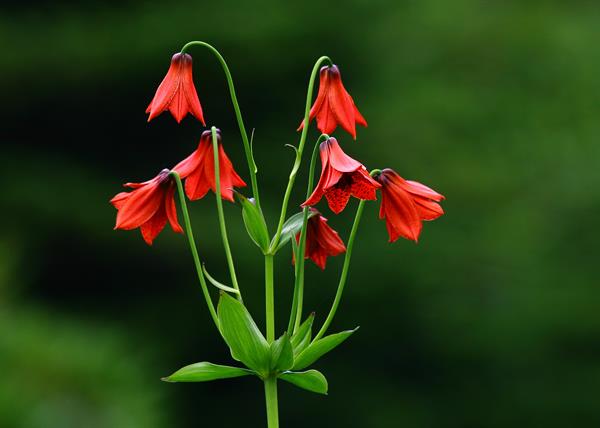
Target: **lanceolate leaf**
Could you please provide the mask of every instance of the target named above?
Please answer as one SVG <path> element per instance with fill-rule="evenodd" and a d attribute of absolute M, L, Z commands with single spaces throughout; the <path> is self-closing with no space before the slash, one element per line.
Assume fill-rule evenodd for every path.
<path fill-rule="evenodd" d="M 271 355 L 271 362 L 270 366 L 271 370 L 280 372 L 288 370 L 292 368 L 294 359 L 293 349 L 287 332 L 270 345 Z"/>
<path fill-rule="evenodd" d="M 295 334 L 292 336 L 291 341 L 293 347 L 294 353 L 294 357 L 298 355 L 309 345 L 312 338 L 312 326 L 314 319 L 315 315 L 313 311 L 309 316 L 300 326 Z"/>
<path fill-rule="evenodd" d="M 353 330 L 349 330 L 327 336 L 311 344 L 295 358 L 293 370 L 299 370 L 308 367 L 324 355 L 339 345 L 359 328 Z"/>
<path fill-rule="evenodd" d="M 262 375 L 266 375 L 269 371 L 270 355 L 269 345 L 258 328 L 244 305 L 234 298 L 222 292 L 218 306 L 218 313 L 219 325 L 224 338 L 230 349 L 233 358 L 243 363 L 250 368 Z"/>
<path fill-rule="evenodd" d="M 269 237 L 267 227 L 263 215 L 256 205 L 253 199 L 249 199 L 236 191 L 236 195 L 242 207 L 242 216 L 247 232 L 255 244 L 264 252 L 268 251 L 269 243 Z"/>
<path fill-rule="evenodd" d="M 254 372 L 250 370 L 242 368 L 220 365 L 207 362 L 200 362 L 183 367 L 171 375 L 162 379 L 162 380 L 170 382 L 201 382 L 245 376 L 254 374 Z"/>
<path fill-rule="evenodd" d="M 301 230 L 303 222 L 303 212 L 299 212 L 287 219 L 283 226 L 279 243 L 276 250 L 278 250 L 282 247 L 293 237 Z M 309 218 L 317 214 L 317 212 L 309 209 L 308 218 Z"/>
<path fill-rule="evenodd" d="M 286 372 L 281 374 L 279 378 L 309 391 L 326 395 L 328 390 L 328 384 L 326 379 L 323 374 L 316 370 L 309 370 L 304 372 Z"/>

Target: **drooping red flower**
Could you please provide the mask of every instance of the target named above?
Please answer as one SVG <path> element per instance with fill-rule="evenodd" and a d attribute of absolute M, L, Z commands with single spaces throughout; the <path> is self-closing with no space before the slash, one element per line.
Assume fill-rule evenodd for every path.
<path fill-rule="evenodd" d="M 391 169 L 384 169 L 376 178 L 382 185 L 381 190 L 382 194 L 379 218 L 385 219 L 390 242 L 394 242 L 401 237 L 417 242 L 421 231 L 423 220 L 433 220 L 444 214 L 442 207 L 438 204 L 445 197 L 419 182 L 406 180 Z"/>
<path fill-rule="evenodd" d="M 320 144 L 320 154 L 322 165 L 321 177 L 314 191 L 301 206 L 312 206 L 319 202 L 324 195 L 331 210 L 338 215 L 347 205 L 350 196 L 367 200 L 376 200 L 376 191 L 381 185 L 371 177 L 364 166 L 359 162 L 345 154 L 340 147 L 336 139 L 332 137 Z"/>
<path fill-rule="evenodd" d="M 174 232 L 183 234 L 183 230 L 178 222 L 174 198 L 175 182 L 170 178 L 168 169 L 163 169 L 154 179 L 141 183 L 127 183 L 123 186 L 135 189 L 129 192 L 120 192 L 109 201 L 118 211 L 114 229 L 132 230 L 139 227 L 143 238 L 147 244 L 152 245 L 153 241 L 165 226 L 168 220 Z"/>
<path fill-rule="evenodd" d="M 326 261 L 328 256 L 335 256 L 345 252 L 346 248 L 338 233 L 327 224 L 327 219 L 320 214 L 316 209 L 310 208 L 316 213 L 309 218 L 307 225 L 306 243 L 305 252 L 305 259 L 309 258 L 322 269 L 324 270 L 326 266 Z M 300 232 L 296 236 L 296 241 L 300 242 Z"/>
<path fill-rule="evenodd" d="M 318 129 L 323 133 L 330 134 L 335 130 L 338 124 L 356 139 L 356 124 L 367 127 L 367 122 L 356 107 L 352 98 L 346 90 L 343 85 L 339 69 L 335 64 L 330 67 L 326 65 L 320 69 L 320 85 L 317 97 L 310 111 L 309 122 L 316 117 Z M 305 124 L 303 120 L 298 129 L 301 130 Z"/>
<path fill-rule="evenodd" d="M 179 124 L 189 111 L 195 117 L 205 126 L 202 108 L 193 82 L 192 65 L 192 58 L 189 54 L 175 53 L 172 58 L 170 67 L 166 75 L 157 90 L 152 100 L 146 110 L 149 114 L 148 121 L 149 121 L 168 109 Z"/>
<path fill-rule="evenodd" d="M 185 191 L 190 200 L 196 200 L 205 196 L 209 189 L 216 193 L 214 153 L 212 142 L 212 132 L 208 130 L 202 133 L 198 147 L 192 154 L 182 161 L 177 164 L 173 169 L 178 172 L 181 178 L 185 180 Z M 225 200 L 233 201 L 233 187 L 245 187 L 246 184 L 235 171 L 231 162 L 224 150 L 221 141 L 221 132 L 217 130 L 221 196 Z"/>

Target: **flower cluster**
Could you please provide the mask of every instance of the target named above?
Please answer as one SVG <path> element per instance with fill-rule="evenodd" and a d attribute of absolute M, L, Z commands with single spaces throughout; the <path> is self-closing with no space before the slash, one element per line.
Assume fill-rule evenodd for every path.
<path fill-rule="evenodd" d="M 435 219 L 444 213 L 439 203 L 444 196 L 417 182 L 405 180 L 393 170 L 386 169 L 371 176 L 363 164 L 347 155 L 333 136 L 320 144 L 320 155 L 322 166 L 320 179 L 313 192 L 301 206 L 314 206 L 325 196 L 330 209 L 337 214 L 344 210 L 351 196 L 364 200 L 377 200 L 376 190 L 381 190 L 380 218 L 385 219 L 390 241 L 396 241 L 400 236 L 417 242 L 422 228 L 422 221 Z M 156 178 L 143 183 L 126 183 L 126 187 L 134 188 L 131 193 L 121 192 L 110 201 L 119 211 L 115 228 L 126 230 L 140 228 L 145 241 L 150 244 L 166 224 L 167 218 L 175 232 L 181 233 L 173 200 L 174 185 L 168 174 L 169 170 L 163 170 Z M 316 119 L 318 129 L 324 134 L 331 134 L 340 126 L 356 140 L 356 125 L 367 126 L 367 122 L 357 108 L 353 99 L 344 87 L 339 69 L 336 65 L 322 67 L 319 74 L 320 80 L 318 93 L 309 115 L 309 121 Z M 189 113 L 205 124 L 202 109 L 192 77 L 192 57 L 184 52 L 173 55 L 169 69 L 147 109 L 149 121 L 168 109 L 178 123 Z M 205 196 L 209 189 L 215 192 L 215 180 L 214 157 L 210 131 L 204 131 L 197 149 L 173 168 L 185 181 L 185 191 L 190 200 L 196 200 Z M 307 238 L 306 255 L 323 268 L 325 263 L 323 254 L 334 255 L 343 252 L 341 240 L 332 244 L 325 217 L 318 216 L 324 227 L 309 226 Z M 223 148 L 219 131 L 219 160 L 222 198 L 233 202 L 233 188 L 247 186 L 242 178 L 237 174 Z M 319 253 L 315 248 L 330 248 L 329 251 Z M 302 130 L 305 125 L 303 120 L 298 130 Z M 310 225 L 317 224 L 317 220 L 311 220 Z"/>
<path fill-rule="evenodd" d="M 356 331 L 348 330 L 325 337 L 339 304 L 347 276 L 354 240 L 365 202 L 380 199 L 379 217 L 385 221 L 390 243 L 402 237 L 418 242 L 424 221 L 436 219 L 444 213 L 440 205 L 444 197 L 423 184 L 405 179 L 390 168 L 369 170 L 360 162 L 345 153 L 337 138 L 331 135 L 340 127 L 357 140 L 357 125 L 367 127 L 367 122 L 344 86 L 339 68 L 327 57 L 319 58 L 311 75 L 305 113 L 297 131 L 302 131 L 293 168 L 288 180 L 276 233 L 271 237 L 261 208 L 256 175 L 257 170 L 228 67 L 218 51 L 204 42 L 190 42 L 172 57 L 170 67 L 147 108 L 148 122 L 168 110 L 179 124 L 189 113 L 205 126 L 204 113 L 193 81 L 192 58 L 185 50 L 194 45 L 205 47 L 214 53 L 225 72 L 248 164 L 252 197 L 247 197 L 235 190 L 246 186 L 224 150 L 221 132 L 215 127 L 204 131 L 195 150 L 171 169 L 164 169 L 155 177 L 145 182 L 124 184 L 129 190 L 118 193 L 110 201 L 117 211 L 115 229 L 130 230 L 139 228 L 145 242 L 150 246 L 168 222 L 174 232 L 187 235 L 199 280 L 211 317 L 235 358 L 247 368 L 232 367 L 203 362 L 187 366 L 165 379 L 173 382 L 206 381 L 254 374 L 265 381 L 268 428 L 278 427 L 276 379 L 280 379 L 314 392 L 327 393 L 327 380 L 316 370 L 302 371 Z M 227 233 L 222 200 L 234 202 L 234 193 L 242 209 L 242 217 L 249 236 L 265 257 L 265 279 L 266 337 L 262 335 L 243 303 Z M 231 287 L 213 279 L 201 262 L 193 235 L 186 200 L 195 201 L 206 196 L 210 189 L 215 194 L 221 235 L 231 279 Z M 316 335 L 312 335 L 313 314 L 303 322 L 304 268 L 306 258 L 325 270 L 328 257 L 344 254 L 344 261 L 336 294 L 328 315 Z M 292 260 L 295 266 L 294 293 L 287 331 L 276 341 L 275 334 L 273 259 L 278 250 L 289 241 L 293 245 Z M 300 211 L 286 219 L 289 200 L 301 162 L 309 125 L 314 119 L 321 134 L 315 145 L 310 165 L 308 191 Z M 353 225 L 346 244 L 316 207 L 324 198 L 330 210 L 337 215 L 345 210 L 351 197 L 360 200 Z M 207 282 L 220 289 L 219 303 L 216 310 Z M 312 188 L 318 153 L 321 161 L 321 172 L 317 184 Z M 175 196 L 177 191 L 185 227 L 179 224 Z M 311 108 L 312 92 L 318 70 L 319 74 L 318 93 Z"/>

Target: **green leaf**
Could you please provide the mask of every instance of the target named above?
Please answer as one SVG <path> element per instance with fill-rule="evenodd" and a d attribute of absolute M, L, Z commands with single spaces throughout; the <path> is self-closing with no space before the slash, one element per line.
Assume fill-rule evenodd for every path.
<path fill-rule="evenodd" d="M 208 362 L 200 362 L 183 367 L 171 375 L 161 379 L 168 382 L 201 382 L 246 376 L 254 374 L 254 372 L 250 370 L 242 368 L 220 365 L 215 364 Z"/>
<path fill-rule="evenodd" d="M 323 374 L 316 370 L 310 370 L 302 372 L 286 372 L 279 375 L 279 378 L 309 391 L 326 395 L 328 390 L 328 383 Z"/>
<path fill-rule="evenodd" d="M 212 277 L 207 270 L 204 264 L 202 264 L 202 269 L 204 273 L 204 274 L 210 283 L 216 287 L 224 291 L 235 294 L 239 294 L 239 291 L 236 289 L 225 285 L 221 283 Z"/>
<path fill-rule="evenodd" d="M 309 316 L 300 326 L 296 333 L 292 336 L 291 341 L 292 346 L 294 351 L 294 356 L 298 355 L 309 345 L 312 338 L 312 327 L 314 320 L 315 314 L 313 311 Z"/>
<path fill-rule="evenodd" d="M 236 195 L 242 207 L 242 216 L 247 232 L 255 244 L 265 253 L 268 251 L 269 243 L 269 237 L 267 227 L 263 216 L 252 198 L 249 199 L 236 191 Z"/>
<path fill-rule="evenodd" d="M 305 368 L 309 366 L 319 359 L 319 358 L 332 350 L 343 342 L 358 329 L 358 327 L 353 330 L 349 330 L 327 336 L 311 344 L 303 351 L 299 354 L 295 361 L 293 369 L 297 370 Z"/>
<path fill-rule="evenodd" d="M 294 361 L 294 357 L 292 345 L 289 338 L 289 336 L 286 331 L 282 336 L 270 345 L 271 359 L 270 369 L 280 372 L 288 370 L 292 368 Z"/>
<path fill-rule="evenodd" d="M 231 351 L 232 357 L 241 362 L 261 375 L 267 375 L 269 370 L 270 356 L 270 350 L 267 342 L 253 320 L 251 316 L 243 304 L 234 298 L 223 292 L 222 291 L 217 309 L 220 329 L 223 336 Z"/>
<path fill-rule="evenodd" d="M 301 230 L 303 222 L 303 212 L 299 212 L 287 219 L 282 228 L 282 230 L 279 243 L 276 249 L 276 251 L 283 247 L 285 244 Z M 318 213 L 310 209 L 308 213 L 308 218 L 310 218 Z"/>

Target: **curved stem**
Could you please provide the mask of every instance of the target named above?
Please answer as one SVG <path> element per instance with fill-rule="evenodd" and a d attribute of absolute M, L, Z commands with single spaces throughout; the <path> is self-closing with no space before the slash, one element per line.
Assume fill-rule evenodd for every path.
<path fill-rule="evenodd" d="M 203 273 L 192 229 L 186 202 L 185 195 L 179 174 L 175 171 L 171 171 L 170 174 L 175 180 L 180 200 L 181 208 L 184 220 L 184 224 L 189 243 L 190 248 L 199 280 L 209 311 L 218 330 L 219 328 L 218 317 L 208 290 L 207 284 Z"/>
<path fill-rule="evenodd" d="M 277 385 L 277 377 L 270 377 L 264 381 L 265 389 L 266 408 L 267 414 L 267 428 L 279 428 L 278 408 Z"/>
<path fill-rule="evenodd" d="M 282 205 L 280 216 L 276 232 L 269 251 L 271 252 L 276 249 L 280 239 L 283 226 L 286 216 L 287 208 L 297 173 L 301 164 L 302 156 L 309 126 L 309 119 L 314 83 L 322 63 L 327 62 L 332 65 L 332 62 L 330 58 L 326 56 L 321 56 L 316 62 L 311 73 L 307 92 L 304 117 L 303 122 L 304 125 L 302 131 L 298 148 L 296 154 L 294 165 L 290 174 Z"/>
<path fill-rule="evenodd" d="M 274 291 L 273 268 L 273 255 L 265 255 L 265 299 L 266 321 L 266 338 L 268 343 L 272 343 L 275 338 L 274 304 Z"/>
<path fill-rule="evenodd" d="M 294 295 L 296 298 L 295 319 L 293 332 L 295 333 L 299 327 L 302 320 L 302 315 L 304 288 L 304 279 L 305 255 L 307 227 L 309 212 L 309 206 L 303 208 L 303 222 L 300 236 L 300 240 L 298 250 L 298 256 L 296 259 L 296 277 Z M 306 198 L 308 199 L 313 190 L 314 177 L 314 173 L 316 166 L 316 159 L 319 152 L 318 148 L 323 140 L 329 139 L 329 135 L 325 134 L 321 134 L 314 146 L 310 162 L 307 189 L 307 194 Z"/>
<path fill-rule="evenodd" d="M 201 46 L 206 48 L 213 53 L 221 65 L 225 74 L 230 93 L 231 100 L 233 105 L 243 143 L 249 169 L 253 194 L 256 201 L 256 205 L 260 210 L 260 201 L 256 175 L 257 169 L 253 156 L 252 149 L 249 142 L 247 133 L 245 128 L 236 94 L 232 77 L 226 62 L 218 50 L 208 43 L 200 41 L 191 41 L 183 46 L 180 53 L 184 53 L 192 46 Z"/>
<path fill-rule="evenodd" d="M 223 206 L 221 194 L 220 169 L 218 140 L 217 137 L 216 128 L 214 125 L 211 129 L 212 136 L 213 152 L 215 179 L 215 192 L 220 230 L 224 248 L 233 286 L 238 292 L 237 296 L 238 300 L 242 301 L 242 298 L 238 283 L 233 259 L 229 243 L 223 209 Z"/>
<path fill-rule="evenodd" d="M 360 200 L 355 217 L 348 242 L 347 249 L 337 291 L 330 311 L 323 325 L 313 340 L 313 342 L 319 340 L 324 335 L 332 321 L 341 299 L 346 281 L 354 242 L 364 207 L 365 200 Z"/>

